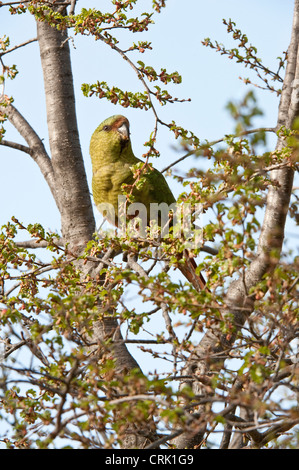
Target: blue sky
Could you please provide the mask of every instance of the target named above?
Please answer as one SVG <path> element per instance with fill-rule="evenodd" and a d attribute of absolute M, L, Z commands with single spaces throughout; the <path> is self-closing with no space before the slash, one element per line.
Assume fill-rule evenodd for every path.
<path fill-rule="evenodd" d="M 166 123 L 175 120 L 177 124 L 190 129 L 203 140 L 221 138 L 223 134 L 232 132 L 233 123 L 225 108 L 228 101 L 241 99 L 249 89 L 238 77 L 252 76 L 248 70 L 201 44 L 204 38 L 209 37 L 227 45 L 234 45 L 221 20 L 231 18 L 248 37 L 250 42 L 258 48 L 258 54 L 267 66 L 277 68 L 276 58 L 288 47 L 291 31 L 293 0 L 255 0 L 248 2 L 237 0 L 213 0 L 208 2 L 200 0 L 187 0 L 183 3 L 179 0 L 167 0 L 167 7 L 154 17 L 155 22 L 145 34 L 130 34 L 124 30 L 115 35 L 120 41 L 119 47 L 126 49 L 133 41 L 146 40 L 151 41 L 153 49 L 145 54 L 132 53 L 131 59 L 140 60 L 155 67 L 159 71 L 162 67 L 171 72 L 177 70 L 183 77 L 183 84 L 170 87 L 170 92 L 179 98 L 192 98 L 190 103 L 174 104 L 163 107 L 157 105 L 158 114 Z M 101 121 L 112 114 L 125 114 L 130 120 L 133 146 L 136 156 L 141 156 L 145 151 L 143 145 L 153 128 L 154 120 L 152 113 L 131 109 L 125 109 L 95 97 L 85 98 L 81 91 L 81 84 L 105 80 L 108 84 L 132 91 L 143 91 L 135 73 L 120 56 L 102 43 L 90 37 L 74 36 L 71 46 L 79 130 L 88 180 L 91 181 L 91 167 L 88 149 L 91 134 Z M 5 223 L 13 215 L 26 224 L 37 222 L 52 230 L 59 230 L 60 218 L 50 193 L 36 165 L 28 155 L 0 146 L 1 176 L 1 203 L 0 224 Z M 5 93 L 14 97 L 14 104 L 41 137 L 48 149 L 45 104 L 42 75 L 37 42 L 4 57 L 4 63 L 8 65 L 16 64 L 19 72 L 15 80 L 6 82 Z M 1 35 L 9 35 L 12 46 L 36 36 L 34 19 L 29 14 L 11 16 L 6 8 L 0 8 Z M 166 128 L 159 128 L 158 145 L 162 157 L 153 163 L 160 170 L 178 157 L 177 142 Z M 278 98 L 273 94 L 255 88 L 259 106 L 264 110 L 264 116 L 256 120 L 256 126 L 272 126 L 276 124 Z M 111 9 L 111 2 L 107 0 L 101 1 L 79 0 L 77 8 L 97 7 L 103 11 Z M 22 137 L 8 124 L 5 139 L 22 142 Z M 146 7 L 152 5 L 150 0 L 139 0 L 135 13 L 146 11 Z M 180 193 L 180 187 L 171 180 L 170 185 L 176 195 Z M 197 164 L 204 167 L 208 162 L 198 160 Z"/>
<path fill-rule="evenodd" d="M 180 98 L 191 98 L 192 102 L 174 104 L 164 107 L 157 107 L 160 118 L 167 122 L 175 120 L 177 124 L 191 130 L 201 139 L 215 140 L 233 131 L 234 124 L 225 108 L 228 101 L 241 99 L 250 89 L 238 78 L 251 76 L 255 80 L 250 71 L 202 45 L 201 41 L 207 37 L 230 46 L 235 46 L 222 23 L 222 19 L 232 19 L 258 50 L 258 54 L 269 68 L 277 69 L 277 59 L 287 48 L 290 40 L 293 8 L 293 0 L 209 0 L 167 0 L 167 7 L 154 17 L 155 22 L 146 34 L 133 35 L 121 31 L 116 36 L 120 41 L 119 47 L 125 49 L 135 42 L 142 40 L 152 41 L 153 50 L 143 55 L 135 53 L 131 56 L 134 61 L 141 60 L 157 69 L 166 68 L 169 73 L 176 70 L 183 76 L 183 84 L 171 87 L 171 93 Z M 95 42 L 92 37 L 75 36 L 70 44 L 72 58 L 79 130 L 82 148 L 89 184 L 91 183 L 91 167 L 88 148 L 91 135 L 101 121 L 113 114 L 125 114 L 131 122 L 131 137 L 135 154 L 140 157 L 145 151 L 143 145 L 153 128 L 154 118 L 152 113 L 131 109 L 125 109 L 95 97 L 85 98 L 81 91 L 81 83 L 94 83 L 98 80 L 132 91 L 143 91 L 135 73 L 121 57 L 99 41 Z M 0 226 L 15 216 L 25 224 L 39 222 L 47 229 L 60 231 L 60 217 L 50 192 L 37 166 L 27 154 L 0 146 L 0 195 L 1 199 Z M 37 43 L 33 43 L 3 58 L 6 65 L 16 64 L 19 72 L 15 80 L 6 82 L 5 93 L 14 97 L 14 104 L 29 122 L 48 147 L 45 102 L 43 91 L 43 80 Z M 8 35 L 13 46 L 36 36 L 34 19 L 29 15 L 11 16 L 6 8 L 0 8 L 1 36 Z M 264 115 L 256 119 L 255 127 L 271 127 L 276 125 L 279 100 L 276 95 L 254 88 L 259 107 L 264 111 Z M 178 157 L 178 143 L 166 128 L 159 128 L 157 145 L 162 157 L 153 163 L 160 170 Z M 98 7 L 102 10 L 111 8 L 111 2 L 107 0 L 97 1 L 79 0 L 78 8 Z M 5 139 L 22 143 L 22 139 L 8 123 Z M 139 0 L 138 12 L 146 11 L 151 4 L 151 0 Z M 168 181 L 176 197 L 182 189 L 175 181 Z M 156 367 L 159 361 L 150 359 L 142 367 Z M 196 165 L 206 168 L 211 162 L 199 158 Z M 126 301 L 135 303 L 134 291 L 130 291 Z M 185 162 L 180 169 L 187 169 L 191 163 Z M 150 331 L 152 323 L 145 326 Z M 166 329 L 162 321 L 161 329 Z M 271 144 L 275 145 L 273 138 Z"/>

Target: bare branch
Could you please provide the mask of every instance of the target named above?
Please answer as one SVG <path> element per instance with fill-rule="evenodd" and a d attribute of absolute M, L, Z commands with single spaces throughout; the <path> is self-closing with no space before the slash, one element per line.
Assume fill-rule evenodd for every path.
<path fill-rule="evenodd" d="M 3 139 L 3 140 L 0 141 L 0 145 L 6 146 L 14 149 L 22 151 L 30 155 L 32 154 L 32 152 L 30 148 L 23 145 L 15 142 L 9 141 Z"/>
<path fill-rule="evenodd" d="M 23 248 L 30 249 L 45 248 L 49 246 L 50 244 L 48 241 L 44 240 L 40 241 L 35 239 L 31 240 L 24 241 L 16 242 L 15 241 L 16 246 Z M 62 238 L 56 238 L 51 242 L 60 247 L 64 246 Z"/>
<path fill-rule="evenodd" d="M 147 280 L 149 280 L 149 278 L 145 270 L 135 261 L 134 256 L 130 255 L 129 255 L 127 260 L 127 264 L 129 268 L 133 270 L 140 276 Z M 158 303 L 160 304 L 162 311 L 163 316 L 166 326 L 167 330 L 171 337 L 175 336 L 170 316 L 169 317 L 168 309 L 166 303 L 162 302 Z"/>
<path fill-rule="evenodd" d="M 197 148 L 188 152 L 183 156 L 176 160 L 166 167 L 161 171 L 163 173 L 167 171 L 174 166 L 183 161 L 190 156 L 196 155 L 202 149 L 208 148 L 213 146 L 224 141 L 225 137 L 209 142 L 206 142 L 202 144 Z M 277 130 L 276 128 L 272 128 L 264 127 L 266 128 L 261 128 L 253 129 L 242 132 L 234 137 L 237 138 L 255 133 L 262 132 L 274 132 L 274 134 Z"/>
<path fill-rule="evenodd" d="M 225 301 L 228 308 L 227 313 L 232 316 L 235 327 L 235 333 L 228 338 L 219 329 L 217 325 L 213 326 L 203 337 L 191 356 L 184 370 L 184 374 L 188 375 L 196 370 L 197 375 L 206 375 L 214 362 L 212 358 L 215 353 L 223 351 L 233 345 L 238 332 L 252 311 L 253 307 L 253 299 L 247 294 L 262 278 L 265 274 L 275 267 L 280 253 L 284 237 L 285 222 L 291 195 L 294 171 L 290 168 L 281 168 L 273 171 L 271 177 L 273 182 L 279 182 L 279 185 L 275 184 L 269 188 L 264 219 L 256 257 L 251 263 L 244 275 L 242 274 L 237 280 L 232 282 L 228 290 Z M 299 0 L 295 0 L 294 18 L 292 34 L 285 80 L 282 92 L 277 127 L 278 129 L 283 125 L 290 128 L 295 118 L 299 113 L 299 100 L 295 101 L 292 107 L 291 94 L 294 78 L 298 75 L 297 85 L 299 89 L 299 63 L 297 57 L 299 45 Z M 202 442 L 205 430 L 204 424 L 197 434 L 185 433 L 179 436 L 175 441 L 178 448 L 189 448 L 198 445 Z M 198 384 L 193 384 L 193 390 L 195 394 L 207 394 L 206 390 Z M 211 357 L 206 361 L 198 360 L 208 350 Z M 279 138 L 276 149 L 281 149 L 285 142 Z M 275 260 L 270 254 L 272 250 L 276 250 L 277 254 Z M 198 411 L 204 413 L 204 407 Z"/>
<path fill-rule="evenodd" d="M 15 351 L 17 350 L 28 343 L 28 340 L 24 339 L 13 345 L 8 345 L 10 346 L 5 353 L 4 356 L 5 359 L 11 354 Z M 2 340 L 1 342 L 3 342 Z"/>
<path fill-rule="evenodd" d="M 76 0 L 71 0 L 70 2 L 70 6 L 69 15 L 74 15 L 75 12 Z"/>
<path fill-rule="evenodd" d="M 6 50 L 2 52 L 0 52 L 0 57 L 1 57 L 20 48 L 29 44 L 37 41 L 37 38 L 33 38 L 24 42 L 12 47 L 11 48 Z M 2 6 L 1 4 L 0 6 Z"/>
<path fill-rule="evenodd" d="M 280 423 L 275 424 L 262 434 L 260 435 L 260 439 L 257 441 L 258 445 L 253 445 L 253 447 L 261 447 L 265 445 L 270 441 L 274 439 L 276 439 L 282 434 L 286 432 L 295 426 L 299 423 L 299 419 L 290 419 L 285 421 L 283 420 L 282 419 Z"/>
<path fill-rule="evenodd" d="M 146 91 L 155 120 L 154 130 L 152 134 L 152 141 L 155 142 L 157 136 L 158 128 L 158 123 L 168 126 L 159 118 L 151 97 L 151 91 L 148 86 L 144 78 L 142 73 L 134 63 L 134 62 L 129 59 L 125 52 L 118 47 L 113 42 L 107 41 L 103 35 L 99 35 L 99 39 L 107 44 L 114 50 L 120 54 L 123 59 L 129 64 L 137 75 L 139 80 L 140 80 Z"/>
<path fill-rule="evenodd" d="M 57 206 L 59 207 L 59 203 L 56 192 L 56 187 L 53 169 L 51 161 L 40 138 L 28 122 L 12 104 L 11 104 L 6 107 L 0 106 L 0 110 L 5 114 L 11 123 L 26 141 L 31 152 L 27 151 L 25 146 L 19 146 L 19 144 L 9 143 L 3 144 L 24 151 L 29 154 L 38 165 L 52 193 Z"/>
<path fill-rule="evenodd" d="M 5 2 L 0 2 L 0 8 L 5 6 L 20 5 L 21 2 L 19 1 L 11 1 L 13 2 L 9 2 L 3 3 Z M 66 6 L 70 4 L 72 2 L 67 2 L 68 1 L 64 2 L 55 2 L 55 5 L 62 5 Z M 47 4 L 51 6 L 53 6 L 53 2 L 49 0 L 50 1 L 43 0 L 43 4 Z M 31 0 L 26 0 L 21 3 L 25 4 L 30 3 Z"/>

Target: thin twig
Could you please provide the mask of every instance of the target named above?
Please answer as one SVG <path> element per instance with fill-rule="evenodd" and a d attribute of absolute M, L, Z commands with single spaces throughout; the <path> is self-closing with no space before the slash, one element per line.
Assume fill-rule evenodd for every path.
<path fill-rule="evenodd" d="M 63 247 L 64 246 L 63 239 L 61 238 L 55 238 L 54 240 L 53 238 L 53 243 L 46 240 L 35 240 L 37 239 L 23 241 L 17 242 L 15 242 L 15 245 L 22 248 L 31 249 L 45 248 L 49 246 L 53 246 L 53 244 L 59 248 Z"/>
<path fill-rule="evenodd" d="M 70 6 L 69 15 L 74 15 L 75 12 L 76 0 L 71 0 L 70 2 Z"/>
<path fill-rule="evenodd" d="M 196 155 L 201 149 L 204 149 L 215 145 L 224 141 L 227 137 L 227 134 L 225 137 L 209 142 L 204 142 L 206 143 L 200 145 L 195 149 L 188 152 L 183 156 L 173 162 L 162 170 L 161 173 L 163 173 L 167 171 L 174 166 L 184 160 L 190 156 Z M 276 133 L 278 129 L 274 128 L 266 127 L 264 128 L 258 128 L 245 131 L 244 131 L 237 135 L 236 135 L 232 137 L 236 138 L 259 132 L 272 132 Z"/>
<path fill-rule="evenodd" d="M 33 38 L 31 39 L 26 41 L 22 43 L 12 47 L 11 48 L 6 50 L 2 52 L 0 52 L 0 57 L 1 57 L 20 48 L 29 44 L 33 42 L 37 41 L 37 38 Z M 4 6 L 0 4 L 0 8 L 2 6 Z"/>
<path fill-rule="evenodd" d="M 171 319 L 168 312 L 168 308 L 165 302 L 159 302 L 162 310 L 162 314 L 166 325 L 166 328 L 171 338 L 175 337 L 175 334 L 172 325 Z M 140 276 L 149 281 L 149 277 L 146 272 L 135 260 L 133 256 L 128 256 L 128 260 L 127 263 L 128 267 L 135 271 Z"/>
<path fill-rule="evenodd" d="M 7 3 L 0 2 L 0 8 L 4 6 L 20 5 L 20 3 L 21 3 L 25 4 L 30 3 L 31 0 L 25 0 L 22 2 L 18 1 L 10 2 L 5 2 Z M 66 6 L 70 4 L 70 2 L 55 2 L 55 5 L 62 5 Z M 43 3 L 46 4 L 53 5 L 53 2 L 49 1 L 43 0 Z"/>

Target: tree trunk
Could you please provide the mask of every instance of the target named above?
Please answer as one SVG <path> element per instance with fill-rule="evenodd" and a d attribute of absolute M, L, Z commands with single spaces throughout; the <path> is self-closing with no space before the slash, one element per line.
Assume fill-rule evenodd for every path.
<path fill-rule="evenodd" d="M 76 116 L 75 101 L 69 46 L 66 32 L 60 32 L 50 26 L 45 22 L 37 21 L 37 34 L 44 79 L 50 150 L 60 208 L 62 233 L 64 240 L 70 243 L 70 250 L 81 248 L 91 239 L 95 229 L 95 225 L 81 150 Z"/>
<path fill-rule="evenodd" d="M 225 299 L 228 309 L 226 313 L 232 315 L 234 320 L 235 333 L 229 341 L 216 327 L 206 333 L 194 351 L 185 367 L 183 375 L 204 376 L 215 368 L 220 368 L 226 358 L 225 349 L 229 350 L 234 343 L 237 333 L 243 326 L 253 309 L 254 300 L 248 295 L 249 290 L 262 280 L 263 276 L 274 268 L 279 258 L 283 243 L 286 218 L 289 206 L 293 182 L 294 172 L 289 168 L 275 170 L 271 174 L 271 178 L 274 184 L 269 187 L 263 223 L 255 260 L 251 263 L 244 276 L 231 283 Z M 291 128 L 294 121 L 299 115 L 299 63 L 298 59 L 299 31 L 299 0 L 295 0 L 292 33 L 288 54 L 288 60 L 279 108 L 277 126 L 278 130 L 282 125 Z M 178 448 L 190 448 L 201 445 L 206 427 L 203 422 L 196 433 L 185 433 L 178 436 L 173 442 Z M 204 396 L 212 392 L 197 381 L 188 383 L 196 395 Z M 276 148 L 277 152 L 284 147 L 285 143 L 283 139 L 279 137 Z M 195 410 L 199 416 L 204 415 L 205 407 Z"/>
<path fill-rule="evenodd" d="M 46 99 L 47 119 L 52 163 L 59 209 L 61 216 L 62 235 L 64 242 L 69 244 L 70 253 L 80 254 L 85 247 L 87 242 L 92 239 L 95 229 L 95 224 L 87 181 L 81 150 L 77 125 L 73 81 L 67 31 L 61 32 L 50 26 L 45 22 L 37 21 L 37 34 L 44 79 L 44 86 Z M 116 373 L 123 374 L 140 367 L 128 351 L 120 333 L 117 320 L 112 317 L 108 317 L 102 321 L 95 322 L 93 326 L 93 337 L 88 339 L 98 344 L 98 351 L 101 356 L 100 346 L 105 339 L 112 336 L 118 340 L 112 345 L 110 353 L 115 360 Z M 134 425 L 128 424 L 127 432 L 123 442 L 123 447 L 128 448 L 133 447 L 137 448 L 144 447 L 148 441 L 145 430 L 134 429 Z M 93 261 L 80 266 L 83 273 L 88 273 L 92 276 L 96 272 L 97 265 Z"/>

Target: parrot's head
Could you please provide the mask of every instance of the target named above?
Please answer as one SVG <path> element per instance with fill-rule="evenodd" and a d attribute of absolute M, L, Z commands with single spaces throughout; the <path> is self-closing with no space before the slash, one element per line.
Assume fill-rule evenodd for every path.
<path fill-rule="evenodd" d="M 96 129 L 91 137 L 90 146 L 90 154 L 92 159 L 103 159 L 107 160 L 113 158 L 121 158 L 121 154 L 131 150 L 129 123 L 128 119 L 121 115 L 114 115 L 104 120 Z"/>

